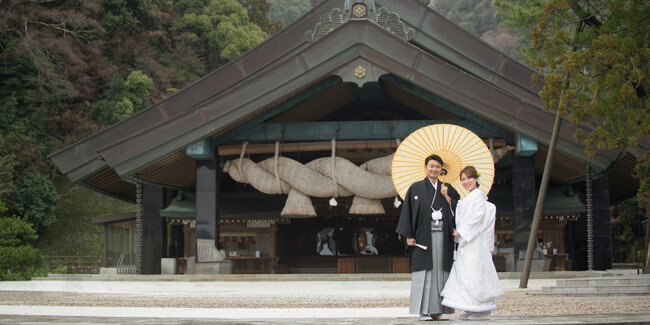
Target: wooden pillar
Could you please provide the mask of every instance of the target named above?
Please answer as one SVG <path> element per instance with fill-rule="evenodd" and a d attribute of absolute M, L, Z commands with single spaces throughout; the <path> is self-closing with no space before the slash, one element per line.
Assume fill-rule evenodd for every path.
<path fill-rule="evenodd" d="M 509 271 L 516 271 L 520 262 L 523 266 L 524 259 L 519 259 L 525 257 L 531 227 L 533 219 L 536 199 L 535 170 L 534 167 L 534 156 L 525 156 L 515 155 L 513 161 L 512 180 L 514 229 L 513 229 L 514 259 L 514 270 L 506 270 Z"/>
<path fill-rule="evenodd" d="M 593 191 L 591 174 L 591 170 L 590 166 L 586 166 L 586 206 L 587 240 L 587 260 L 588 270 L 593 270 Z"/>
<path fill-rule="evenodd" d="M 215 246 L 218 246 L 219 234 L 218 225 L 219 215 L 218 198 L 219 186 L 218 179 L 219 172 L 218 157 L 208 160 L 196 160 L 196 240 L 201 239 L 214 240 Z M 199 257 L 197 255 L 197 262 L 201 262 Z"/>
<path fill-rule="evenodd" d="M 109 267 L 108 262 L 108 247 L 107 238 L 109 238 L 108 231 L 108 223 L 104 223 L 103 226 L 104 239 L 103 242 L 103 267 Z"/>
<path fill-rule="evenodd" d="M 592 181 L 593 193 L 593 256 L 593 263 L 594 270 L 602 270 L 611 269 L 612 265 L 612 254 L 611 223 L 610 208 L 609 185 L 608 176 L 606 172 L 594 177 Z"/>
<path fill-rule="evenodd" d="M 278 229 L 276 224 L 272 224 L 271 226 L 270 239 L 270 246 L 269 251 L 270 257 L 276 257 L 278 256 L 277 251 L 277 233 Z"/>
<path fill-rule="evenodd" d="M 575 221 L 567 223 L 567 228 L 566 230 L 568 238 L 568 258 L 572 260 L 572 271 L 582 271 L 588 269 L 588 261 L 587 254 L 588 256 L 587 239 L 587 219 L 586 215 L 582 215 Z"/>
<path fill-rule="evenodd" d="M 142 259 L 141 274 L 161 274 L 161 259 L 163 255 L 163 245 L 164 223 L 159 211 L 165 207 L 164 196 L 164 192 L 162 188 L 144 183 L 143 188 L 142 238 Z"/>
<path fill-rule="evenodd" d="M 139 178 L 136 183 L 136 211 L 135 234 L 135 257 L 136 273 L 141 275 L 142 269 L 142 228 L 143 206 L 142 193 L 143 195 L 143 187 L 142 183 Z"/>

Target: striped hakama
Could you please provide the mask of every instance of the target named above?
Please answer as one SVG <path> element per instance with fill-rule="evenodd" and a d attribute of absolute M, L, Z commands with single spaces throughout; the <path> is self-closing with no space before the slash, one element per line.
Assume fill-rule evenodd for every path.
<path fill-rule="evenodd" d="M 441 305 L 442 298 L 440 294 L 450 273 L 443 271 L 443 241 L 444 235 L 442 231 L 442 221 L 436 226 L 432 220 L 432 229 L 431 233 L 432 239 L 432 247 L 428 248 L 433 256 L 433 269 L 418 271 L 412 273 L 412 278 L 410 300 L 410 313 L 423 315 L 434 314 L 454 314 L 454 309 Z"/>

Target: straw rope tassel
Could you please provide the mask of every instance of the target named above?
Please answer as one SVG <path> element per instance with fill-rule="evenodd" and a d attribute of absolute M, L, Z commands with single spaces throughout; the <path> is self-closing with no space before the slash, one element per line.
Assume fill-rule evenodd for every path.
<path fill-rule="evenodd" d="M 282 190 L 281 183 L 278 170 L 278 166 L 279 146 L 279 141 L 276 141 L 275 144 L 274 166 L 274 172 L 276 180 L 277 195 L 278 194 L 282 194 Z"/>
<path fill-rule="evenodd" d="M 246 176 L 242 172 L 242 165 L 243 159 L 245 152 L 246 147 L 248 143 L 249 142 L 244 142 L 242 145 L 242 147 L 239 160 L 238 167 L 239 172 L 241 177 L 245 180 L 246 180 Z"/>
<path fill-rule="evenodd" d="M 330 199 L 329 204 L 332 206 L 337 206 L 337 202 L 335 198 L 338 197 L 338 184 L 336 180 L 336 139 L 331 139 L 332 144 L 331 175 L 332 180 L 334 184 L 334 194 L 332 198 Z"/>

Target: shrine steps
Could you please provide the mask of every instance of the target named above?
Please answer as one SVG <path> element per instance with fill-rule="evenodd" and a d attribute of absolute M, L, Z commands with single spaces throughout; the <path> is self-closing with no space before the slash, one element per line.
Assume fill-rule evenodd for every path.
<path fill-rule="evenodd" d="M 557 280 L 556 286 L 550 287 L 542 287 L 542 291 L 531 293 L 535 295 L 550 295 L 573 296 L 606 296 L 629 295 L 650 295 L 650 275 L 637 275 L 633 276 L 608 276 L 596 278 L 586 278 L 564 279 Z"/>

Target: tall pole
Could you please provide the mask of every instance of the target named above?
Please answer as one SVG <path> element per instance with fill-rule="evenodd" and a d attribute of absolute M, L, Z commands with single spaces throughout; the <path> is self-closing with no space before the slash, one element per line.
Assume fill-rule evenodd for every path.
<path fill-rule="evenodd" d="M 588 263 L 588 270 L 593 270 L 593 213 L 593 201 L 592 186 L 591 171 L 590 166 L 586 166 L 586 191 L 587 213 L 587 241 Z"/>
<path fill-rule="evenodd" d="M 527 282 L 528 282 L 534 249 L 537 244 L 537 233 L 541 217 L 551 171 L 554 154 L 555 152 L 562 120 L 560 109 L 558 109 L 554 125 L 551 141 L 547 155 L 542 179 L 534 213 L 533 221 L 531 226 L 525 260 L 519 288 L 527 288 Z"/>

